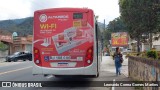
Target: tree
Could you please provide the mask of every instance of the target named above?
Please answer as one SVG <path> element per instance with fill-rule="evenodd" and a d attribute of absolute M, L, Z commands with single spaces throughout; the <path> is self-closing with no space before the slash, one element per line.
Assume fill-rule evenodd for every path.
<path fill-rule="evenodd" d="M 5 44 L 2 42 L 0 42 L 0 51 L 4 51 L 8 50 L 9 47 Z"/>
<path fill-rule="evenodd" d="M 111 32 L 108 30 L 104 30 L 103 35 L 104 33 L 104 44 L 105 46 L 109 45 L 109 41 L 111 38 Z"/>
<path fill-rule="evenodd" d="M 150 41 L 150 48 L 152 45 L 152 33 L 154 33 L 158 31 L 160 31 L 158 25 L 159 27 L 159 16 L 158 12 L 159 8 L 160 1 L 156 0 L 146 0 L 148 1 L 144 0 L 119 0 L 120 11 L 121 13 L 122 18 L 126 24 L 129 29 L 128 31 L 131 37 L 132 38 L 136 40 L 137 40 L 137 41 L 138 52 L 140 52 L 140 48 L 139 47 L 140 41 L 142 37 L 142 34 L 147 34 L 151 33 L 150 36 L 151 36 Z"/>
<path fill-rule="evenodd" d="M 110 21 L 108 25 L 107 24 L 107 28 L 106 28 L 103 33 L 104 35 L 104 41 L 106 47 L 109 43 L 109 40 L 111 40 L 111 33 L 116 32 L 127 32 L 127 28 L 122 19 L 120 18 L 122 17 L 118 17 L 118 18 L 113 19 L 115 20 Z"/>
<path fill-rule="evenodd" d="M 111 32 L 126 32 L 127 30 L 127 28 L 123 21 L 120 17 L 116 18 L 112 21 L 111 20 L 107 26 L 107 30 L 109 30 Z"/>

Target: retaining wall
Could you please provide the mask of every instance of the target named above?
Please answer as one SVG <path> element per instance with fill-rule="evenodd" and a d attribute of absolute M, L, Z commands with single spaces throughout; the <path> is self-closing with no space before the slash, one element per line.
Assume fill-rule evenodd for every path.
<path fill-rule="evenodd" d="M 133 80 L 138 81 L 160 81 L 160 60 L 155 60 L 149 59 L 138 57 L 129 56 L 128 59 L 128 70 L 129 78 L 130 76 Z M 160 88 L 156 87 L 143 87 L 144 90 L 160 90 Z"/>

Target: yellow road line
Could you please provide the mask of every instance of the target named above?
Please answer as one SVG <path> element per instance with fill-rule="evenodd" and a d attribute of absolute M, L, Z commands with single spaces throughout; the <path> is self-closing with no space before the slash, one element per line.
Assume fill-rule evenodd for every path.
<path fill-rule="evenodd" d="M 27 67 L 14 70 L 3 72 L 0 73 L 0 75 L 1 75 L 13 72 L 20 71 L 26 69 L 33 67 L 31 66 Z"/>

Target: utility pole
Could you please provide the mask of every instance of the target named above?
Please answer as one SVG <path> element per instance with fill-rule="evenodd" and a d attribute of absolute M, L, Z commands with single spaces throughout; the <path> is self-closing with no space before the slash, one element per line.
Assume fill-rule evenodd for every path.
<path fill-rule="evenodd" d="M 102 34 L 102 44 L 103 56 L 104 54 L 104 33 L 103 33 Z M 103 32 L 106 30 L 105 29 L 105 18 L 104 20 L 104 28 Z"/>
<path fill-rule="evenodd" d="M 104 31 L 105 29 L 105 18 L 104 20 Z"/>

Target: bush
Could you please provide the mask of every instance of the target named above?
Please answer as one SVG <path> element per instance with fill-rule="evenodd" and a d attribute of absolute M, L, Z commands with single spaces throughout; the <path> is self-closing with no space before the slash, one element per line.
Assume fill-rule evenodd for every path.
<path fill-rule="evenodd" d="M 8 50 L 9 46 L 8 48 L 8 45 L 7 45 L 2 42 L 0 42 L 0 51 L 4 51 Z"/>
<path fill-rule="evenodd" d="M 158 55 L 157 51 L 152 50 L 147 52 L 147 57 L 151 58 L 158 59 Z"/>
<path fill-rule="evenodd" d="M 160 59 L 160 51 L 156 52 L 158 53 L 158 59 Z"/>

